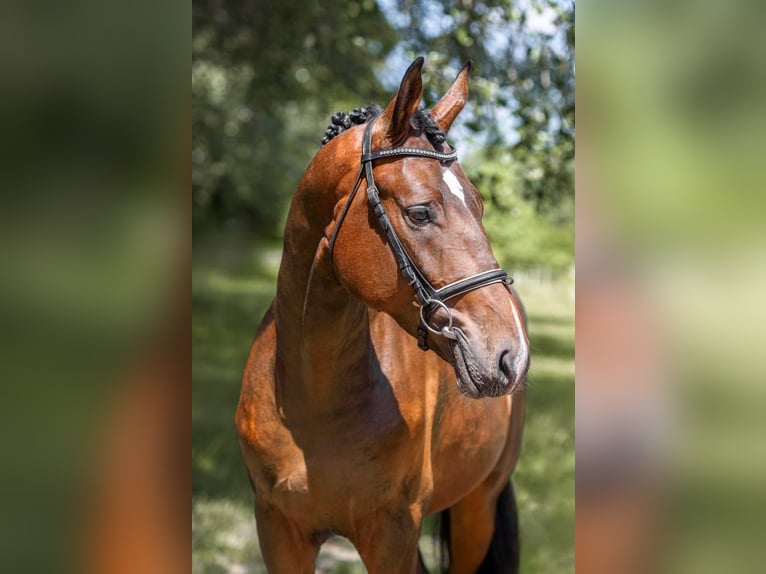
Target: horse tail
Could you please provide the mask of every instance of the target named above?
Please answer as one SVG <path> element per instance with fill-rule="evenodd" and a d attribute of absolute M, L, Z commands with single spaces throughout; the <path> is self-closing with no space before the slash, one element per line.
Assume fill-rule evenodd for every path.
<path fill-rule="evenodd" d="M 439 572 L 443 574 L 448 573 L 449 565 L 450 543 L 450 534 L 451 530 L 450 525 L 450 511 L 448 507 L 439 514 L 439 535 L 440 543 L 438 547 Z"/>
<path fill-rule="evenodd" d="M 517 574 L 520 566 L 520 550 L 518 520 L 518 516 L 514 492 L 510 480 L 499 495 L 495 510 L 494 531 L 488 551 L 476 574 Z M 439 558 L 441 572 L 448 572 L 450 544 L 450 526 L 449 509 L 440 512 L 440 536 L 441 540 Z"/>
<path fill-rule="evenodd" d="M 520 552 L 518 518 L 514 492 L 510 480 L 500 493 L 496 506 L 494 525 L 494 532 L 488 552 L 476 574 L 517 574 L 519 570 L 520 558 Z"/>

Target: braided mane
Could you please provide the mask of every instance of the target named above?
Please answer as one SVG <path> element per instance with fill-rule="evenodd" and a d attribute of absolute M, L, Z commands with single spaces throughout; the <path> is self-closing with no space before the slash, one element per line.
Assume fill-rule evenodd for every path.
<path fill-rule="evenodd" d="M 336 112 L 331 116 L 331 123 L 327 128 L 321 142 L 323 146 L 344 131 L 354 126 L 363 124 L 376 115 L 382 112 L 382 108 L 377 104 L 373 103 L 363 108 L 355 108 L 348 113 Z M 421 109 L 415 112 L 412 118 L 412 122 L 414 126 L 424 132 L 431 144 L 435 146 L 446 142 L 446 134 L 440 129 L 427 110 Z"/>

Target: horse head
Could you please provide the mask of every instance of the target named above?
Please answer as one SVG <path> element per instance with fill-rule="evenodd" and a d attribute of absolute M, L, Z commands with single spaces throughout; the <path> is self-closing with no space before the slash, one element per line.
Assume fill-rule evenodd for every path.
<path fill-rule="evenodd" d="M 429 113 L 418 111 L 423 91 L 421 73 L 423 58 L 416 59 L 407 70 L 397 93 L 381 113 L 364 125 L 352 126 L 325 145 L 314 160 L 335 174 L 333 216 L 325 231 L 332 264 L 340 283 L 369 307 L 388 314 L 406 331 L 423 342 L 428 329 L 426 345 L 455 368 L 459 391 L 472 398 L 502 396 L 523 387 L 529 365 L 529 347 L 521 305 L 494 256 L 481 221 L 483 210 L 482 198 L 463 171 L 445 137 L 467 100 L 470 62 L 463 67 L 451 87 Z M 460 290 L 463 280 L 474 280 L 469 289 Z M 369 160 L 371 151 L 391 150 L 376 156 Z M 403 268 L 414 267 L 416 277 Z M 368 193 L 355 193 L 366 188 Z"/>

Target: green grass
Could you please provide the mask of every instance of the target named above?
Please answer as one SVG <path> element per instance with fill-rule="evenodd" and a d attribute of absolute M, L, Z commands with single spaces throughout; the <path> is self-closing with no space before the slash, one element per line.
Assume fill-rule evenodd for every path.
<path fill-rule="evenodd" d="M 519 463 L 513 477 L 521 521 L 522 573 L 558 573 L 574 571 L 574 343 L 574 303 L 569 295 L 569 286 L 561 284 L 544 285 L 535 289 L 526 289 L 520 281 L 518 288 L 528 313 L 532 362 L 527 393 L 527 406 L 523 445 Z"/>
<path fill-rule="evenodd" d="M 193 573 L 264 573 L 252 513 L 252 496 L 236 438 L 233 421 L 244 364 L 257 327 L 274 294 L 279 246 L 255 246 L 248 239 L 218 237 L 195 241 L 192 280 L 193 311 L 192 334 L 193 353 L 192 460 Z M 520 514 L 522 537 L 522 573 L 531 574 L 574 572 L 574 307 L 567 285 L 554 283 L 537 286 L 519 279 L 516 284 L 528 311 L 532 356 L 525 432 L 521 459 L 513 478 Z M 318 562 L 319 571 L 338 574 L 363 572 L 346 540 L 333 539 L 323 551 Z M 431 544 L 420 544 L 428 552 Z"/>

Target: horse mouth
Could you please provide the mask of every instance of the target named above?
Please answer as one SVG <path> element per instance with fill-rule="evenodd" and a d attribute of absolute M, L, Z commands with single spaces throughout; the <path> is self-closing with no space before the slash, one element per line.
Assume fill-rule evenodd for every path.
<path fill-rule="evenodd" d="M 452 358 L 452 365 L 456 374 L 457 386 L 460 393 L 470 398 L 476 399 L 490 397 L 498 397 L 509 394 L 509 389 L 498 382 L 488 381 L 483 377 L 478 363 L 462 330 L 455 327 L 456 339 L 451 342 Z"/>

